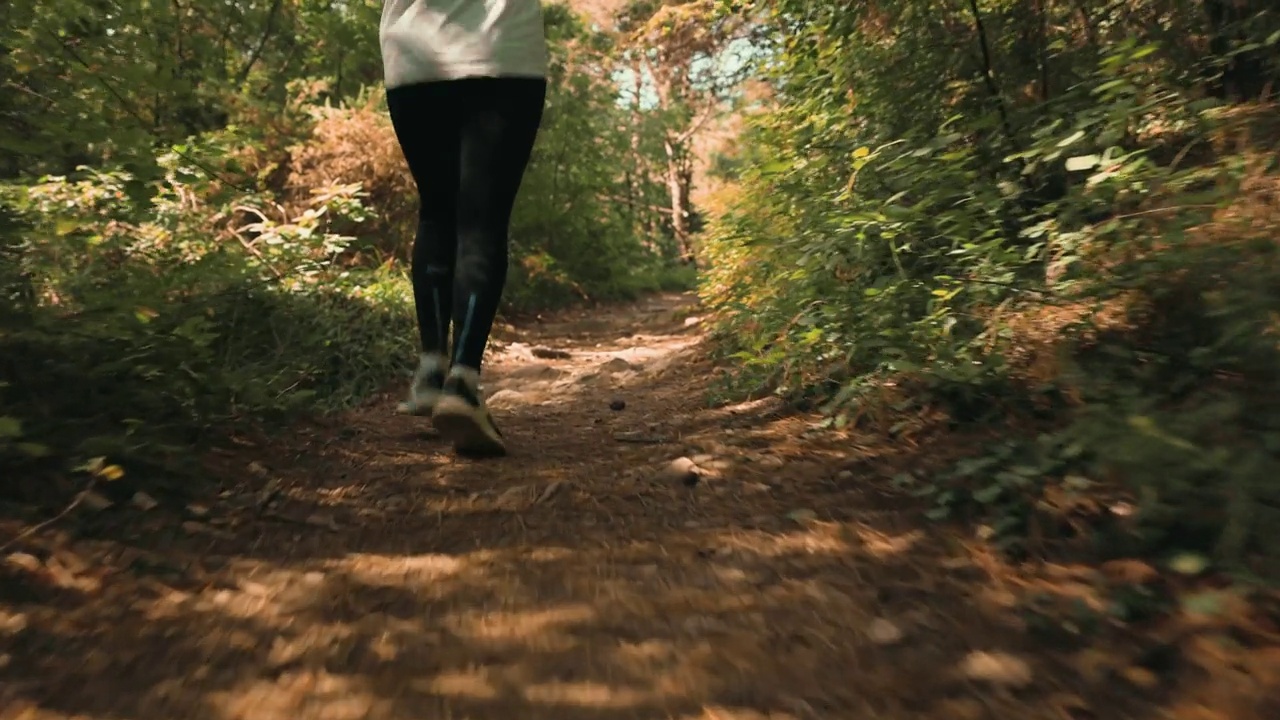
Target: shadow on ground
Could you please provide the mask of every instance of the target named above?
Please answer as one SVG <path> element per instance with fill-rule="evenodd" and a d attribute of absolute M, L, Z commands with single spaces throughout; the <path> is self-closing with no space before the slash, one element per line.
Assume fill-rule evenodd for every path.
<path fill-rule="evenodd" d="M 213 720 L 462 718 L 594 720 L 633 718 L 923 718 L 990 719 L 1155 718 L 1141 691 L 1081 672 L 1067 649 L 1037 644 L 1012 608 L 1001 569 L 979 546 L 917 523 L 908 503 L 857 472 L 863 454 L 849 438 L 808 436 L 810 421 L 766 401 L 708 408 L 706 394 L 713 373 L 689 297 L 667 296 L 596 317 L 568 317 L 523 331 L 491 361 L 489 390 L 516 451 L 510 458 L 481 462 L 454 459 L 425 422 L 392 416 L 393 397 L 287 437 L 246 441 L 209 459 L 226 479 L 223 492 L 192 518 L 139 524 L 137 536 L 72 537 L 68 531 L 41 533 L 7 564 L 0 599 L 0 717 Z M 676 457 L 689 457 L 703 469 L 695 482 L 666 469 Z M 990 652 L 986 673 L 973 670 L 973 652 Z"/>

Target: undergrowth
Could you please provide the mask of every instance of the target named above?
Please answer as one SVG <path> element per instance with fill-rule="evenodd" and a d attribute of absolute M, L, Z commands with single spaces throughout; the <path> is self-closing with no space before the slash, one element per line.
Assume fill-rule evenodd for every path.
<path fill-rule="evenodd" d="M 1152 35 L 1123 10 L 1086 32 L 1068 4 L 1047 3 L 1042 18 L 976 5 L 927 22 L 911 2 L 819 11 L 786 1 L 766 5 L 767 24 L 792 29 L 769 57 L 778 95 L 739 142 L 736 181 L 705 239 L 708 269 L 701 294 L 714 311 L 722 352 L 740 369 L 730 379 L 738 393 L 775 392 L 825 411 L 829 425 L 917 448 L 895 477 L 897 485 L 928 500 L 935 520 L 966 518 L 1012 554 L 1094 558 L 1202 555 L 1239 574 L 1280 578 L 1280 545 L 1271 529 L 1280 517 L 1280 377 L 1280 267 L 1275 263 L 1280 211 L 1275 108 L 1263 99 L 1218 93 L 1222 78 L 1240 80 L 1230 58 L 1254 59 L 1253 71 L 1277 77 L 1280 18 L 1260 7 L 1233 31 L 1247 36 L 1226 58 L 1197 56 L 1181 43 L 1200 32 L 1194 15 L 1171 15 L 1178 32 Z M 1055 30 L 1026 35 L 1043 19 Z"/>
<path fill-rule="evenodd" d="M 347 407 L 413 368 L 416 340 L 408 275 L 417 208 L 416 193 L 392 131 L 376 71 L 357 84 L 347 78 L 247 73 L 241 85 L 196 77 L 159 81 L 150 70 L 169 48 L 141 44 L 148 53 L 126 62 L 110 34 L 80 37 L 80 29 L 24 4 L 18 13 L 43 29 L 29 37 L 1 31 L 15 52 L 0 56 L 0 66 L 21 70 L 26 83 L 64 98 L 81 122 L 44 107 L 41 121 L 59 130 L 17 147 L 0 142 L 0 254 L 0 496 L 65 505 L 83 473 L 125 474 L 127 487 L 173 486 L 193 476 L 207 443 L 239 425 L 271 426 L 299 415 Z M 651 197 L 664 190 L 656 141 L 669 119 L 619 105 L 606 44 L 563 5 L 545 9 L 553 56 L 546 116 L 517 204 L 511 230 L 511 268 L 503 312 L 535 311 L 571 303 L 629 298 L 652 290 L 691 287 L 694 279 L 675 260 L 674 242 Z M 353 8 L 302 30 L 347 35 L 359 58 L 376 58 L 376 20 L 369 25 L 366 8 Z M 75 56 L 52 55 L 50 66 L 64 74 L 35 73 L 32 63 L 58 31 L 78 42 Z M 119 64 L 113 78 L 103 78 L 81 60 L 101 56 Z M 616 187 L 625 178 L 631 195 L 619 199 Z M 215 53 L 194 58 L 217 65 Z"/>

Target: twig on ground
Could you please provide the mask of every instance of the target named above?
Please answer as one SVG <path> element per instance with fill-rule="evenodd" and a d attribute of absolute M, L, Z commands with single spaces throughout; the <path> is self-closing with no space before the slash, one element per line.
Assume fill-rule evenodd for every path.
<path fill-rule="evenodd" d="M 0 554 L 13 546 L 65 517 L 78 506 L 82 501 L 96 486 L 97 475 L 93 475 L 85 487 L 64 509 L 54 516 L 33 526 L 28 528 L 0 546 Z"/>

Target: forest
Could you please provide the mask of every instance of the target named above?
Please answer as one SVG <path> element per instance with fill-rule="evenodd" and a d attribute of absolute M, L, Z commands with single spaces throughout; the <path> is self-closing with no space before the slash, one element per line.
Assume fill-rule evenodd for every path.
<path fill-rule="evenodd" d="M 1232 678 L 1192 662 L 1125 660 L 1121 685 L 1167 715 L 1097 701 L 1056 718 L 1274 718 L 1280 704 L 1280 9 L 1270 0 L 575 0 L 543 3 L 552 59 L 545 118 L 511 226 L 511 270 L 502 323 L 515 343 L 558 318 L 615 314 L 651 297 L 696 298 L 674 321 L 696 323 L 697 352 L 684 387 L 700 412 L 769 399 L 805 430 L 770 437 L 816 459 L 817 447 L 856 447 L 866 452 L 831 482 L 894 497 L 894 512 L 930 532 L 978 542 L 1008 570 L 1087 565 L 1107 580 L 1094 609 L 1039 609 L 1055 618 L 1056 647 L 1146 633 L 1142 654 L 1177 644 L 1190 626 L 1213 626 Z M 375 0 L 10 0 L 0 5 L 0 584 L 19 583 L 18 555 L 44 567 L 48 532 L 122 539 L 153 504 L 186 508 L 245 479 L 227 477 L 209 454 L 240 437 L 271 437 L 377 404 L 390 383 L 397 391 L 416 354 L 408 251 L 417 217 L 416 195 L 387 116 Z M 1041 718 L 994 705 L 862 715 L 835 700 L 786 717 Z M 1179 701 L 1172 690 L 1189 667 L 1224 689 Z M 806 514 L 840 501 L 795 489 Z M 482 706 L 456 717 L 543 717 Z M 397 706 L 369 717 L 455 717 Z M 583 493 L 590 473 L 548 459 Z M 23 595 L 0 591 L 0 611 L 16 613 Z M 492 471 L 498 480 L 535 474 L 519 464 Z M 93 717 L 173 717 L 132 706 L 132 714 Z M 630 389 L 647 408 L 659 391 Z"/>

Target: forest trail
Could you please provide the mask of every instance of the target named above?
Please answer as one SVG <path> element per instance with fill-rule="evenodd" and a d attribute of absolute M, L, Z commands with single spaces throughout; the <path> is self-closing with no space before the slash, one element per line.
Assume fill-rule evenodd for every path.
<path fill-rule="evenodd" d="M 0 717 L 7 719 L 259 720 L 454 719 L 535 720 L 833 718 L 1042 719 L 1143 717 L 1124 688 L 1090 688 L 1060 653 L 1036 644 L 1010 606 L 1011 581 L 979 545 L 924 522 L 866 471 L 870 451 L 846 436 L 809 432 L 815 420 L 765 400 L 710 408 L 705 400 L 714 377 L 693 298 L 671 295 L 503 330 L 486 371 L 495 412 L 514 450 L 507 459 L 457 460 L 422 420 L 392 414 L 400 388 L 354 411 L 271 439 L 242 440 L 209 460 L 226 480 L 222 494 L 179 512 L 136 510 L 128 542 L 50 529 L 9 557 L 0 587 Z"/>

